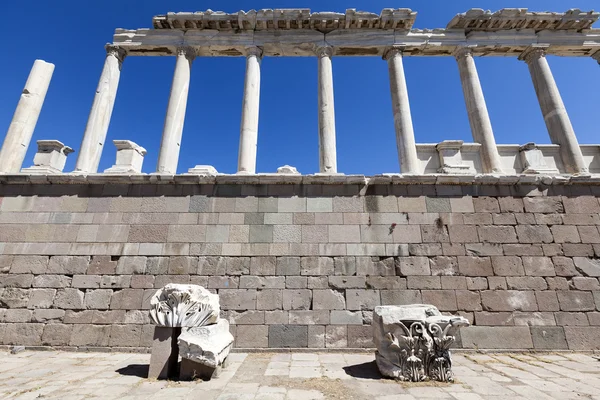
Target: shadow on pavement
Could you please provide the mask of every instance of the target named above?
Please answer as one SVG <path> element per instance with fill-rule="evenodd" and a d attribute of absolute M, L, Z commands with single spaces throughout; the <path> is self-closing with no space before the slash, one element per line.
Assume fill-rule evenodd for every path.
<path fill-rule="evenodd" d="M 142 378 L 148 378 L 149 366 L 148 364 L 131 364 L 127 366 L 116 370 L 116 372 L 122 375 L 129 376 L 136 376 Z"/>
<path fill-rule="evenodd" d="M 375 361 L 359 364 L 343 367 L 343 368 L 347 375 L 357 378 L 368 379 L 382 379 L 382 375 L 380 373 L 378 369 Z"/>

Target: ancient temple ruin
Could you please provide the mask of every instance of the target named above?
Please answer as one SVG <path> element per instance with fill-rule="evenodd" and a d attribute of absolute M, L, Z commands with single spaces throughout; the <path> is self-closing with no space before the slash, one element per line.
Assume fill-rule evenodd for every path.
<path fill-rule="evenodd" d="M 106 46 L 106 60 L 80 145 L 52 140 L 39 141 L 33 167 L 22 165 L 55 66 L 41 61 L 35 63 L 0 153 L 0 344 L 65 347 L 77 349 L 120 347 L 148 349 L 155 329 L 149 318 L 150 298 L 167 283 L 200 285 L 219 294 L 222 311 L 239 348 L 328 347 L 374 347 L 371 323 L 376 306 L 424 303 L 465 318 L 473 325 L 462 329 L 456 345 L 468 348 L 523 349 L 599 349 L 600 335 L 600 146 L 579 144 L 545 56 L 586 57 L 600 62 L 600 29 L 592 28 L 600 13 L 572 10 L 562 13 L 509 9 L 492 12 L 475 9 L 455 16 L 444 29 L 413 29 L 417 13 L 408 9 L 385 9 L 379 14 L 348 9 L 345 13 L 313 12 L 305 8 L 231 12 L 172 13 L 154 17 L 151 29 L 116 30 L 113 41 Z M 338 57 L 380 56 L 388 66 L 400 172 L 373 176 L 347 175 L 338 170 L 332 66 Z M 269 173 L 256 173 L 261 57 L 316 57 L 318 78 L 319 168 L 303 176 L 288 165 Z M 177 174 L 191 67 L 206 57 L 246 57 L 237 174 L 220 174 L 201 160 Z M 116 164 L 103 172 L 98 171 L 122 70 L 133 56 L 174 56 L 176 63 L 162 138 L 148 138 L 161 143 L 155 173 L 141 173 L 146 149 L 124 137 L 116 141 Z M 440 143 L 420 144 L 413 128 L 403 61 L 405 57 L 455 57 L 458 65 L 473 138 L 472 144 L 450 138 Z M 518 57 L 530 73 L 552 144 L 519 143 L 513 145 L 497 144 L 476 69 L 478 57 Z M 74 150 L 78 160 L 74 171 L 63 171 L 66 158 Z"/>

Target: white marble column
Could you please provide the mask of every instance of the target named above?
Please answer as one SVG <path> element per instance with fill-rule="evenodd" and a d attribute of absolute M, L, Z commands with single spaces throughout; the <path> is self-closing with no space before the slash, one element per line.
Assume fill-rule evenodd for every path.
<path fill-rule="evenodd" d="M 316 53 L 318 57 L 318 102 L 319 112 L 318 116 L 319 126 L 319 145 L 320 173 L 337 173 L 336 135 L 335 130 L 335 120 L 334 97 L 332 62 L 333 49 L 329 46 L 321 46 L 316 49 Z"/>
<path fill-rule="evenodd" d="M 474 141 L 481 144 L 481 154 L 483 173 L 502 173 L 502 168 L 490 119 L 471 48 L 467 47 L 460 47 L 454 54 L 457 61 L 468 115 L 472 134 Z"/>
<path fill-rule="evenodd" d="M 402 49 L 398 48 L 391 48 L 384 53 L 384 59 L 387 60 L 388 65 L 391 95 L 398 154 L 401 172 L 404 174 L 416 174 L 419 170 L 419 160 L 418 160 L 411 114 L 403 63 Z"/>
<path fill-rule="evenodd" d="M 256 174 L 257 141 L 259 118 L 260 84 L 261 75 L 260 70 L 260 63 L 262 55 L 262 49 L 254 46 L 246 49 L 246 68 L 241 120 L 239 149 L 238 158 L 238 174 Z"/>
<path fill-rule="evenodd" d="M 190 81 L 191 70 L 191 66 L 196 54 L 195 49 L 191 47 L 177 47 L 176 63 L 162 137 L 158 158 L 157 169 L 157 173 L 172 174 L 176 174 L 180 152 L 180 147 L 185 118 Z"/>
<path fill-rule="evenodd" d="M 566 172 L 571 173 L 580 173 L 584 174 L 588 173 L 588 169 L 585 163 L 576 137 L 570 120 L 546 58 L 545 50 L 541 48 L 532 48 L 519 57 L 524 60 L 528 65 L 531 76 L 541 109 L 552 143 L 560 145 L 560 153 Z"/>
<path fill-rule="evenodd" d="M 84 134 L 76 164 L 75 172 L 88 173 L 96 173 L 99 165 L 104 143 L 107 135 L 118 87 L 122 65 L 126 52 L 122 48 L 112 45 L 106 45 L 107 54 L 104 66 L 96 92 Z"/>
<path fill-rule="evenodd" d="M 20 172 L 27 151 L 51 80 L 55 66 L 42 60 L 35 60 L 9 127 L 0 154 L 0 173 L 16 173 Z"/>

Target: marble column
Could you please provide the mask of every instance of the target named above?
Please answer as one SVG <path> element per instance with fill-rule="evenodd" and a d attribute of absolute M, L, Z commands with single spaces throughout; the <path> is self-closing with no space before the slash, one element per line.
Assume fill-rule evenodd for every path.
<path fill-rule="evenodd" d="M 196 54 L 195 49 L 191 47 L 181 47 L 177 49 L 176 63 L 166 116 L 158 158 L 157 169 L 157 173 L 172 174 L 176 174 L 180 152 L 180 146 L 182 137 L 190 82 L 191 66 Z"/>
<path fill-rule="evenodd" d="M 502 168 L 498 151 L 490 119 L 471 48 L 467 47 L 459 47 L 454 54 L 458 64 L 461 82 L 470 124 L 472 134 L 474 141 L 481 144 L 481 156 L 483 171 L 485 173 L 502 173 Z"/>
<path fill-rule="evenodd" d="M 588 169 L 585 163 L 576 137 L 570 120 L 546 58 L 546 51 L 542 48 L 532 48 L 519 57 L 528 64 L 529 69 L 536 93 L 541 109 L 552 143 L 560 145 L 560 153 L 566 172 L 571 173 L 575 173 L 588 174 Z"/>
<path fill-rule="evenodd" d="M 104 66 L 96 92 L 84 134 L 76 164 L 75 172 L 88 173 L 96 173 L 99 165 L 104 143 L 107 135 L 118 87 L 122 65 L 124 59 L 126 55 L 125 50 L 117 46 L 107 44 L 106 49 L 107 53 Z"/>
<path fill-rule="evenodd" d="M 241 120 L 239 149 L 238 158 L 238 173 L 243 174 L 256 174 L 257 141 L 259 118 L 260 82 L 261 77 L 260 70 L 260 63 L 262 55 L 262 50 L 258 47 L 250 47 L 246 49 L 246 68 Z"/>
<path fill-rule="evenodd" d="M 42 60 L 35 60 L 9 127 L 0 154 L 0 173 L 16 173 L 20 172 L 25 157 L 51 80 L 55 66 Z"/>
<path fill-rule="evenodd" d="M 332 61 L 333 49 L 329 46 L 321 46 L 316 49 L 316 53 L 318 57 L 318 102 L 319 112 L 318 116 L 319 130 L 319 157 L 320 173 L 337 173 L 336 135 L 335 127 L 334 91 L 333 84 Z"/>
<path fill-rule="evenodd" d="M 415 174 L 419 173 L 419 160 L 418 160 L 411 114 L 403 63 L 402 48 L 391 48 L 384 53 L 384 59 L 387 60 L 388 65 L 391 95 L 398 154 L 401 172 L 404 174 Z"/>

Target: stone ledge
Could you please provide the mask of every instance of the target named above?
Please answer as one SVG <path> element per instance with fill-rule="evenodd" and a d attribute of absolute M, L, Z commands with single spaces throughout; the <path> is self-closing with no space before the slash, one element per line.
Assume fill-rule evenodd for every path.
<path fill-rule="evenodd" d="M 361 175 L 325 174 L 303 175 L 261 174 L 252 175 L 222 174 L 215 176 L 203 176 L 184 174 L 173 175 L 167 174 L 139 174 L 125 175 L 95 174 L 60 174 L 38 175 L 21 173 L 17 174 L 0 174 L 0 184 L 14 185 L 37 184 L 82 184 L 89 185 L 118 184 L 179 184 L 196 185 L 200 184 L 243 185 L 278 185 L 282 184 L 325 185 L 431 185 L 489 185 L 512 186 L 516 185 L 541 186 L 564 185 L 600 185 L 600 174 L 582 175 L 503 175 L 487 174 L 465 175 L 437 174 L 417 175 L 395 174 L 385 174 L 370 176 Z"/>

